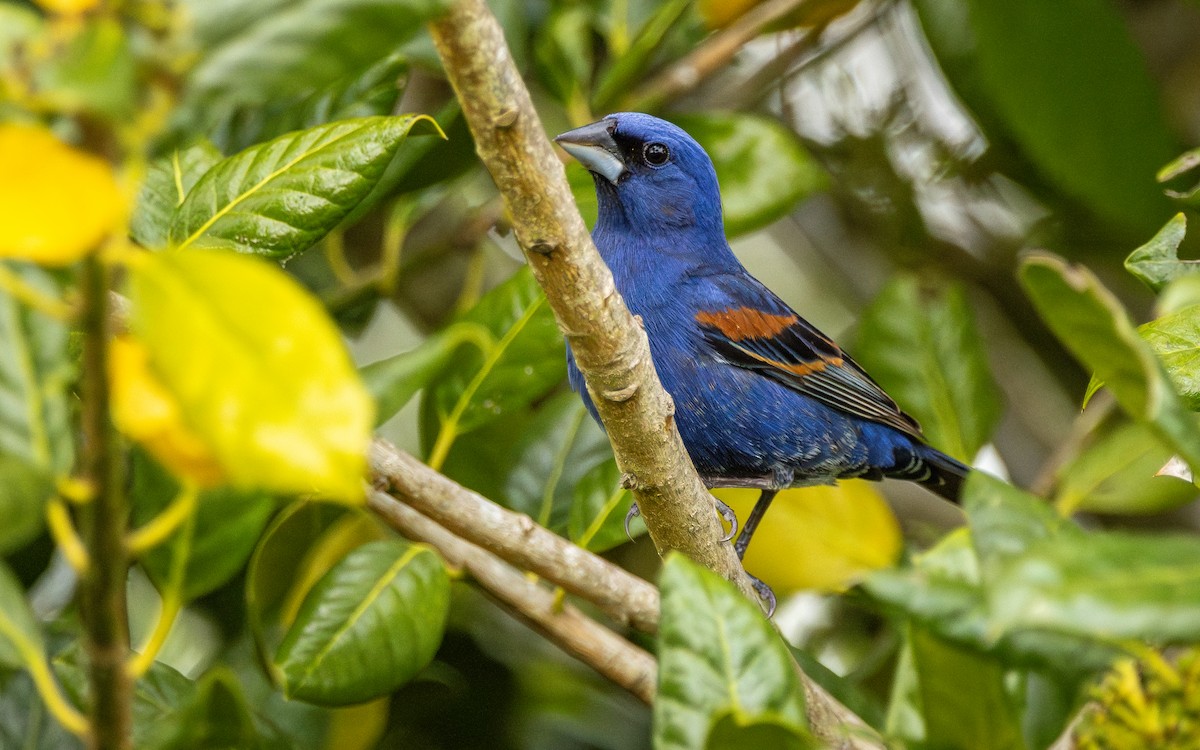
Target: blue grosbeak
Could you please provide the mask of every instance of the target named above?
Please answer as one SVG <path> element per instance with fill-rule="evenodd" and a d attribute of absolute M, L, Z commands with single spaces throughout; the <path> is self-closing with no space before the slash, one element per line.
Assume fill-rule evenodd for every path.
<path fill-rule="evenodd" d="M 748 273 L 733 254 L 725 237 L 718 182 L 710 159 L 698 143 L 679 127 L 643 113 L 618 113 L 558 136 L 555 140 L 593 174 L 600 209 L 592 237 L 630 311 L 642 318 L 659 378 L 675 402 L 677 428 L 699 474 L 709 487 L 750 487 L 763 491 L 734 546 L 741 557 L 776 491 L 790 487 L 826 483 L 842 478 L 898 478 L 917 482 L 949 500 L 957 500 L 968 467 L 926 444 L 918 425 L 846 353 Z M 568 377 L 594 417 L 596 412 L 568 346 Z M 759 583 L 759 591 L 774 605 L 769 589 Z"/>

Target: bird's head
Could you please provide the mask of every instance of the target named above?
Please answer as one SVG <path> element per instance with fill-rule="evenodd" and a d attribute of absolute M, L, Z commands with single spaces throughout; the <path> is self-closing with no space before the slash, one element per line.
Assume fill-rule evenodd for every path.
<path fill-rule="evenodd" d="M 718 183 L 711 160 L 698 143 L 679 127 L 656 117 L 640 113 L 616 113 L 594 123 L 561 134 L 555 140 L 594 175 L 599 203 L 599 227 L 619 227 L 640 234 L 694 228 L 724 236 Z"/>

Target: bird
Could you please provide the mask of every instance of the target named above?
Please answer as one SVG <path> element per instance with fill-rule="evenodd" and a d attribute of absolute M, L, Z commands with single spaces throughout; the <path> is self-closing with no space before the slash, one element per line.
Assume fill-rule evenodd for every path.
<path fill-rule="evenodd" d="M 732 487 L 760 489 L 760 495 L 733 545 L 741 560 L 759 523 L 779 490 L 852 478 L 880 480 L 886 477 L 913 481 L 956 503 L 969 467 L 928 444 L 919 425 L 837 344 L 807 321 L 745 269 L 733 252 L 725 235 L 719 184 L 712 161 L 702 147 L 680 127 L 645 113 L 621 112 L 558 135 L 554 140 L 592 174 L 598 201 L 598 217 L 591 236 L 630 312 L 640 317 L 660 381 L 675 403 L 675 421 L 684 445 L 700 477 L 709 488 Z M 596 421 L 600 420 L 567 342 L 568 380 Z M 764 583 L 751 576 L 759 593 L 773 612 L 776 597 Z M 718 502 L 718 508 L 736 531 L 732 511 Z"/>

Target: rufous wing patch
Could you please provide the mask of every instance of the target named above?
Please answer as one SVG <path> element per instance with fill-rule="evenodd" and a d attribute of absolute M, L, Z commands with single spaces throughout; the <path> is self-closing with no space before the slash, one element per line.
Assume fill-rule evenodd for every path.
<path fill-rule="evenodd" d="M 768 313 L 749 307 L 727 308 L 721 311 L 703 311 L 694 316 L 699 324 L 717 329 L 732 342 L 738 342 L 748 338 L 769 338 L 782 332 L 799 319 L 796 315 L 777 315 Z"/>

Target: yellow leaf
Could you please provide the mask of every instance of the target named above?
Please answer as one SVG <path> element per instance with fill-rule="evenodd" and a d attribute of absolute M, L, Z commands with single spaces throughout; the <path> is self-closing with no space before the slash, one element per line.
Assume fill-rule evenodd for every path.
<path fill-rule="evenodd" d="M 94 9 L 100 4 L 100 0 L 36 0 L 37 4 L 49 12 L 64 15 L 72 15 L 81 14 Z"/>
<path fill-rule="evenodd" d="M 871 483 L 859 480 L 842 482 L 835 486 L 822 486 L 784 490 L 776 497 L 754 536 L 744 560 L 747 570 L 771 586 L 778 595 L 801 589 L 840 591 L 852 585 L 868 572 L 893 565 L 903 548 L 900 529 L 889 507 Z M 715 495 L 734 509 L 740 519 L 745 520 L 759 494 L 757 490 L 714 490 Z"/>
<path fill-rule="evenodd" d="M 63 143 L 43 127 L 9 123 L 0 125 L 0 257 L 27 260 L 50 266 L 69 265 L 96 247 L 122 217 L 123 200 L 110 166 L 102 160 Z"/>
<path fill-rule="evenodd" d="M 211 450 L 232 486 L 292 494 L 312 494 L 349 502 L 360 502 L 374 407 L 340 339 L 339 333 L 318 302 L 277 267 L 252 257 L 220 251 L 174 251 L 141 257 L 130 265 L 131 329 L 149 353 L 149 367 L 177 404 L 183 420 Z"/>
<path fill-rule="evenodd" d="M 112 417 L 118 429 L 129 438 L 141 444 L 163 465 L 179 477 L 189 478 L 202 488 L 222 483 L 223 474 L 212 453 L 201 439 L 185 425 L 176 402 L 149 370 L 146 348 L 127 335 L 113 339 L 109 352 L 109 359 Z"/>

